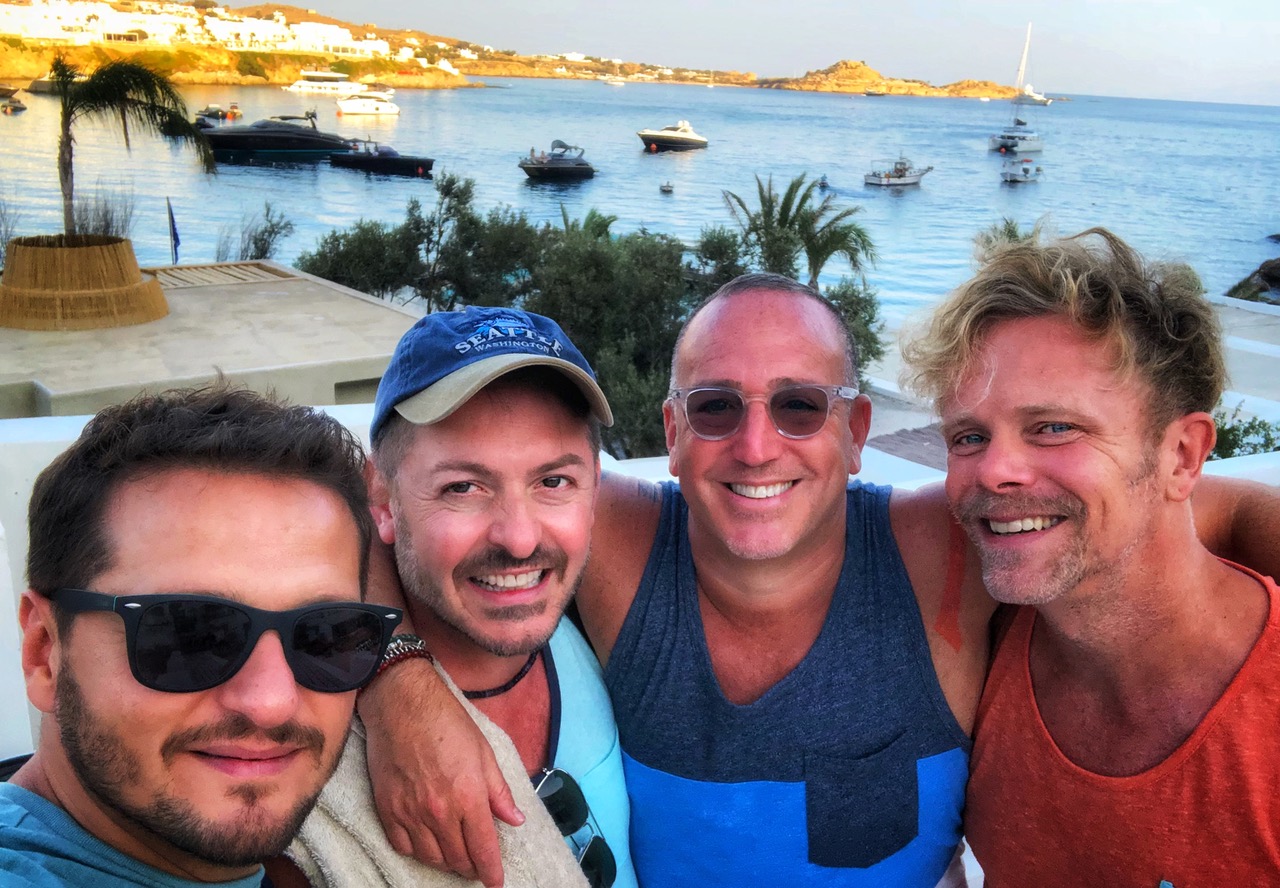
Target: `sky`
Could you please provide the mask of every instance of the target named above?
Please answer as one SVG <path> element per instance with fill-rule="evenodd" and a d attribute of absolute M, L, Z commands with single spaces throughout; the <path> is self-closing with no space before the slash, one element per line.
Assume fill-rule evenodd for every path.
<path fill-rule="evenodd" d="M 914 0 L 871 3 L 860 0 L 506 0 L 307 0 L 317 11 L 345 20 L 391 28 L 409 28 L 529 55 L 570 52 L 677 67 L 750 71 L 761 77 L 796 77 L 844 59 L 864 61 L 887 77 L 920 79 L 939 85 L 970 78 L 1013 84 L 1028 21 L 1034 24 L 1027 78 L 1040 92 L 1280 105 L 1280 0 L 972 0 L 966 3 Z"/>

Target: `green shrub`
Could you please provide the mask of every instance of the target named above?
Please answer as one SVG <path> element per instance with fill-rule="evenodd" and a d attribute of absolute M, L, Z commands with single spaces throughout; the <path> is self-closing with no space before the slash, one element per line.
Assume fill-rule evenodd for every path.
<path fill-rule="evenodd" d="M 240 53 L 237 59 L 237 73 L 243 76 L 250 76 L 259 77 L 266 79 L 267 75 L 261 54 L 255 53 Z"/>
<path fill-rule="evenodd" d="M 238 249 L 232 249 L 233 234 L 229 226 L 221 230 L 216 250 L 216 261 L 248 261 L 273 258 L 282 239 L 293 233 L 295 225 L 282 214 L 274 211 L 271 203 L 266 201 L 262 213 L 243 216 L 240 225 Z"/>
<path fill-rule="evenodd" d="M 879 303 L 876 289 L 861 280 L 856 280 L 846 276 L 836 285 L 825 290 L 824 295 L 842 318 L 857 351 L 856 370 L 860 388 L 866 367 L 882 358 L 885 352 L 885 347 L 881 337 L 884 325 L 879 316 Z"/>
<path fill-rule="evenodd" d="M 1213 417 L 1217 427 L 1217 441 L 1208 459 L 1214 460 L 1265 453 L 1280 450 L 1280 423 L 1270 423 L 1257 417 L 1241 420 L 1242 401 L 1229 416 L 1223 407 L 1214 411 Z"/>

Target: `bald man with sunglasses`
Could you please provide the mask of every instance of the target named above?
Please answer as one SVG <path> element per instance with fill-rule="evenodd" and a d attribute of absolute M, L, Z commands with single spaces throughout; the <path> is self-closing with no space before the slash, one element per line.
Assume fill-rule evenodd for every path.
<path fill-rule="evenodd" d="M 373 676 L 401 612 L 363 602 L 371 531 L 360 444 L 340 423 L 308 408 L 287 407 L 252 393 L 218 387 L 144 397 L 100 412 L 36 481 L 30 504 L 29 588 L 21 598 L 22 658 L 29 700 L 43 713 L 35 755 L 0 790 L 0 881 L 7 886 L 57 886 L 195 888 L 198 884 L 259 888 L 263 861 L 286 847 L 336 765 L 352 715 L 357 690 Z"/>
<path fill-rule="evenodd" d="M 928 888 L 955 874 L 972 725 L 987 663 L 987 627 L 993 608 L 939 486 L 910 493 L 854 481 L 870 427 L 870 401 L 855 390 L 855 353 L 839 316 L 817 292 L 780 275 L 748 275 L 728 283 L 690 317 L 678 338 L 664 416 L 670 471 L 680 482 L 658 486 L 606 474 L 597 507 L 593 553 L 577 598 L 587 633 L 602 662 L 619 729 L 632 809 L 632 857 L 643 886 L 908 886 Z M 1201 489 L 1196 526 L 1219 553 L 1268 570 L 1275 530 L 1265 517 L 1276 494 L 1220 482 Z M 487 885 L 498 884 L 486 831 L 490 811 L 511 817 L 509 798 L 491 785 L 488 799 L 459 799 L 418 819 L 397 820 L 412 835 L 428 823 L 451 865 L 478 865 Z M 383 755 L 405 759 L 411 731 L 386 705 L 377 719 Z M 442 773 L 400 793 L 449 796 Z M 456 779 L 466 745 L 434 745 Z M 447 714 L 441 705 L 431 721 L 438 730 Z M 399 693 L 417 677 L 405 672 Z"/>

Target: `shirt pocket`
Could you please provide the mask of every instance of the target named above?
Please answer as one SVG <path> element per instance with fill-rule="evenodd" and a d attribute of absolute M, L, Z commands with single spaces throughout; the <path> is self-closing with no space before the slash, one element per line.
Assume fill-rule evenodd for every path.
<path fill-rule="evenodd" d="M 886 746 L 867 756 L 855 758 L 811 751 L 805 755 L 805 800 L 809 861 L 815 865 L 836 868 L 868 868 L 901 850 L 918 835 L 919 797 L 915 751 L 904 732 Z"/>

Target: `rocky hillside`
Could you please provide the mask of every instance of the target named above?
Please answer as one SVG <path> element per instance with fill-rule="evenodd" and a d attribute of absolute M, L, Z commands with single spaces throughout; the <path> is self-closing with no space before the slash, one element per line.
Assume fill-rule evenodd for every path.
<path fill-rule="evenodd" d="M 895 95 L 1008 99 L 1014 97 L 1015 89 L 988 81 L 964 80 L 942 86 L 935 86 L 920 80 L 889 78 L 861 61 L 844 60 L 821 70 L 808 72 L 801 78 L 761 80 L 759 85 L 763 88 L 842 93 L 863 93 L 869 90 Z"/>

